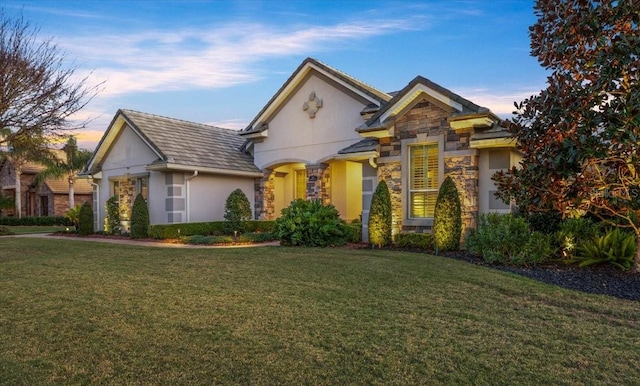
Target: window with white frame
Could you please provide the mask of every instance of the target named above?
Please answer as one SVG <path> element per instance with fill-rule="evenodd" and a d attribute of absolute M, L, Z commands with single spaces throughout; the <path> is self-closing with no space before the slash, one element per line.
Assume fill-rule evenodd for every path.
<path fill-rule="evenodd" d="M 433 218 L 438 193 L 439 173 L 439 155 L 437 142 L 436 143 L 409 145 L 409 217 L 417 219 L 424 218 Z"/>

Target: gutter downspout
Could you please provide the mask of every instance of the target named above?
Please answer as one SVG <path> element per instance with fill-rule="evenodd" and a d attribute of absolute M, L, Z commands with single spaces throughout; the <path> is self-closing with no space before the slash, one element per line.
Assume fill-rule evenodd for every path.
<path fill-rule="evenodd" d="M 100 193 L 100 188 L 99 184 L 93 182 L 93 176 L 89 176 L 89 178 L 87 182 L 94 187 L 95 187 L 96 197 L 95 201 L 96 203 L 94 210 L 96 221 L 95 225 L 96 227 L 95 231 L 98 231 L 101 223 L 100 220 L 100 196 L 99 191 Z"/>
<path fill-rule="evenodd" d="M 375 161 L 373 156 L 370 156 L 368 160 L 369 164 L 372 168 L 377 169 L 378 166 L 376 162 Z"/>
<path fill-rule="evenodd" d="M 192 175 L 186 178 L 185 196 L 186 206 L 185 204 L 186 214 L 186 223 L 190 222 L 190 182 L 191 180 L 199 175 L 199 171 L 195 170 Z"/>

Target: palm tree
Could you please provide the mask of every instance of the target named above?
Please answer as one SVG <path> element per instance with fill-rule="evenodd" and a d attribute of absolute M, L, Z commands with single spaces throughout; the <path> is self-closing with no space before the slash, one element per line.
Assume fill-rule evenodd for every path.
<path fill-rule="evenodd" d="M 55 157 L 51 159 L 44 159 L 43 162 L 45 169 L 40 172 L 37 177 L 37 182 L 41 183 L 47 178 L 59 178 L 66 177 L 69 185 L 69 209 L 73 209 L 75 205 L 74 198 L 74 183 L 77 178 L 78 173 L 82 170 L 91 157 L 92 152 L 88 150 L 78 148 L 75 137 L 71 136 L 62 149 L 64 153 L 64 157 Z"/>

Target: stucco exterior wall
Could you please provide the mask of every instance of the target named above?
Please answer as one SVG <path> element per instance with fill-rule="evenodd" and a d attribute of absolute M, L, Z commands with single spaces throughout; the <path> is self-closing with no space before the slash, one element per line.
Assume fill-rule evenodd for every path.
<path fill-rule="evenodd" d="M 351 97 L 345 90 L 339 89 L 328 81 L 316 75 L 311 75 L 269 121 L 268 137 L 264 141 L 254 144 L 254 155 L 255 163 L 260 169 L 277 164 L 280 160 L 296 160 L 303 161 L 308 164 L 313 164 L 362 139 L 354 129 L 364 122 L 359 112 L 365 107 L 364 102 Z M 310 118 L 309 113 L 303 110 L 303 104 L 308 101 L 312 92 L 323 101 L 323 106 L 319 109 L 314 118 Z"/>
<path fill-rule="evenodd" d="M 478 197 L 480 214 L 492 212 L 503 213 L 511 213 L 510 205 L 502 202 L 493 195 L 497 189 L 495 184 L 491 178 L 497 171 L 507 169 L 518 165 L 522 158 L 521 154 L 512 148 L 498 148 L 496 149 L 482 149 L 479 153 L 479 189 Z"/>
<path fill-rule="evenodd" d="M 199 175 L 188 182 L 187 198 L 188 222 L 217 221 L 224 220 L 224 209 L 225 203 L 229 195 L 236 189 L 241 189 L 247 197 L 253 209 L 254 205 L 254 179 L 237 177 L 214 175 Z"/>

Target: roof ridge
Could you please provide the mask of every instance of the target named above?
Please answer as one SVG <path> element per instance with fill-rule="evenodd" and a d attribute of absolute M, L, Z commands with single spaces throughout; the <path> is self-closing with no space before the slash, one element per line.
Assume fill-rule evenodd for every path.
<path fill-rule="evenodd" d="M 124 113 L 129 112 L 145 115 L 151 117 L 153 117 L 170 120 L 176 122 L 183 122 L 187 124 L 203 126 L 207 128 L 211 128 L 228 131 L 234 133 L 240 132 L 236 130 L 208 124 L 204 123 L 196 122 L 183 119 L 179 118 L 170 117 L 157 114 L 144 112 L 136 110 L 130 109 L 121 108 L 120 111 Z"/>
<path fill-rule="evenodd" d="M 392 97 L 390 94 L 378 89 L 378 88 L 355 77 L 326 63 L 315 58 L 308 58 L 338 73 L 344 77 L 350 79 L 355 82 L 363 85 L 370 89 L 374 90 L 388 97 Z"/>

